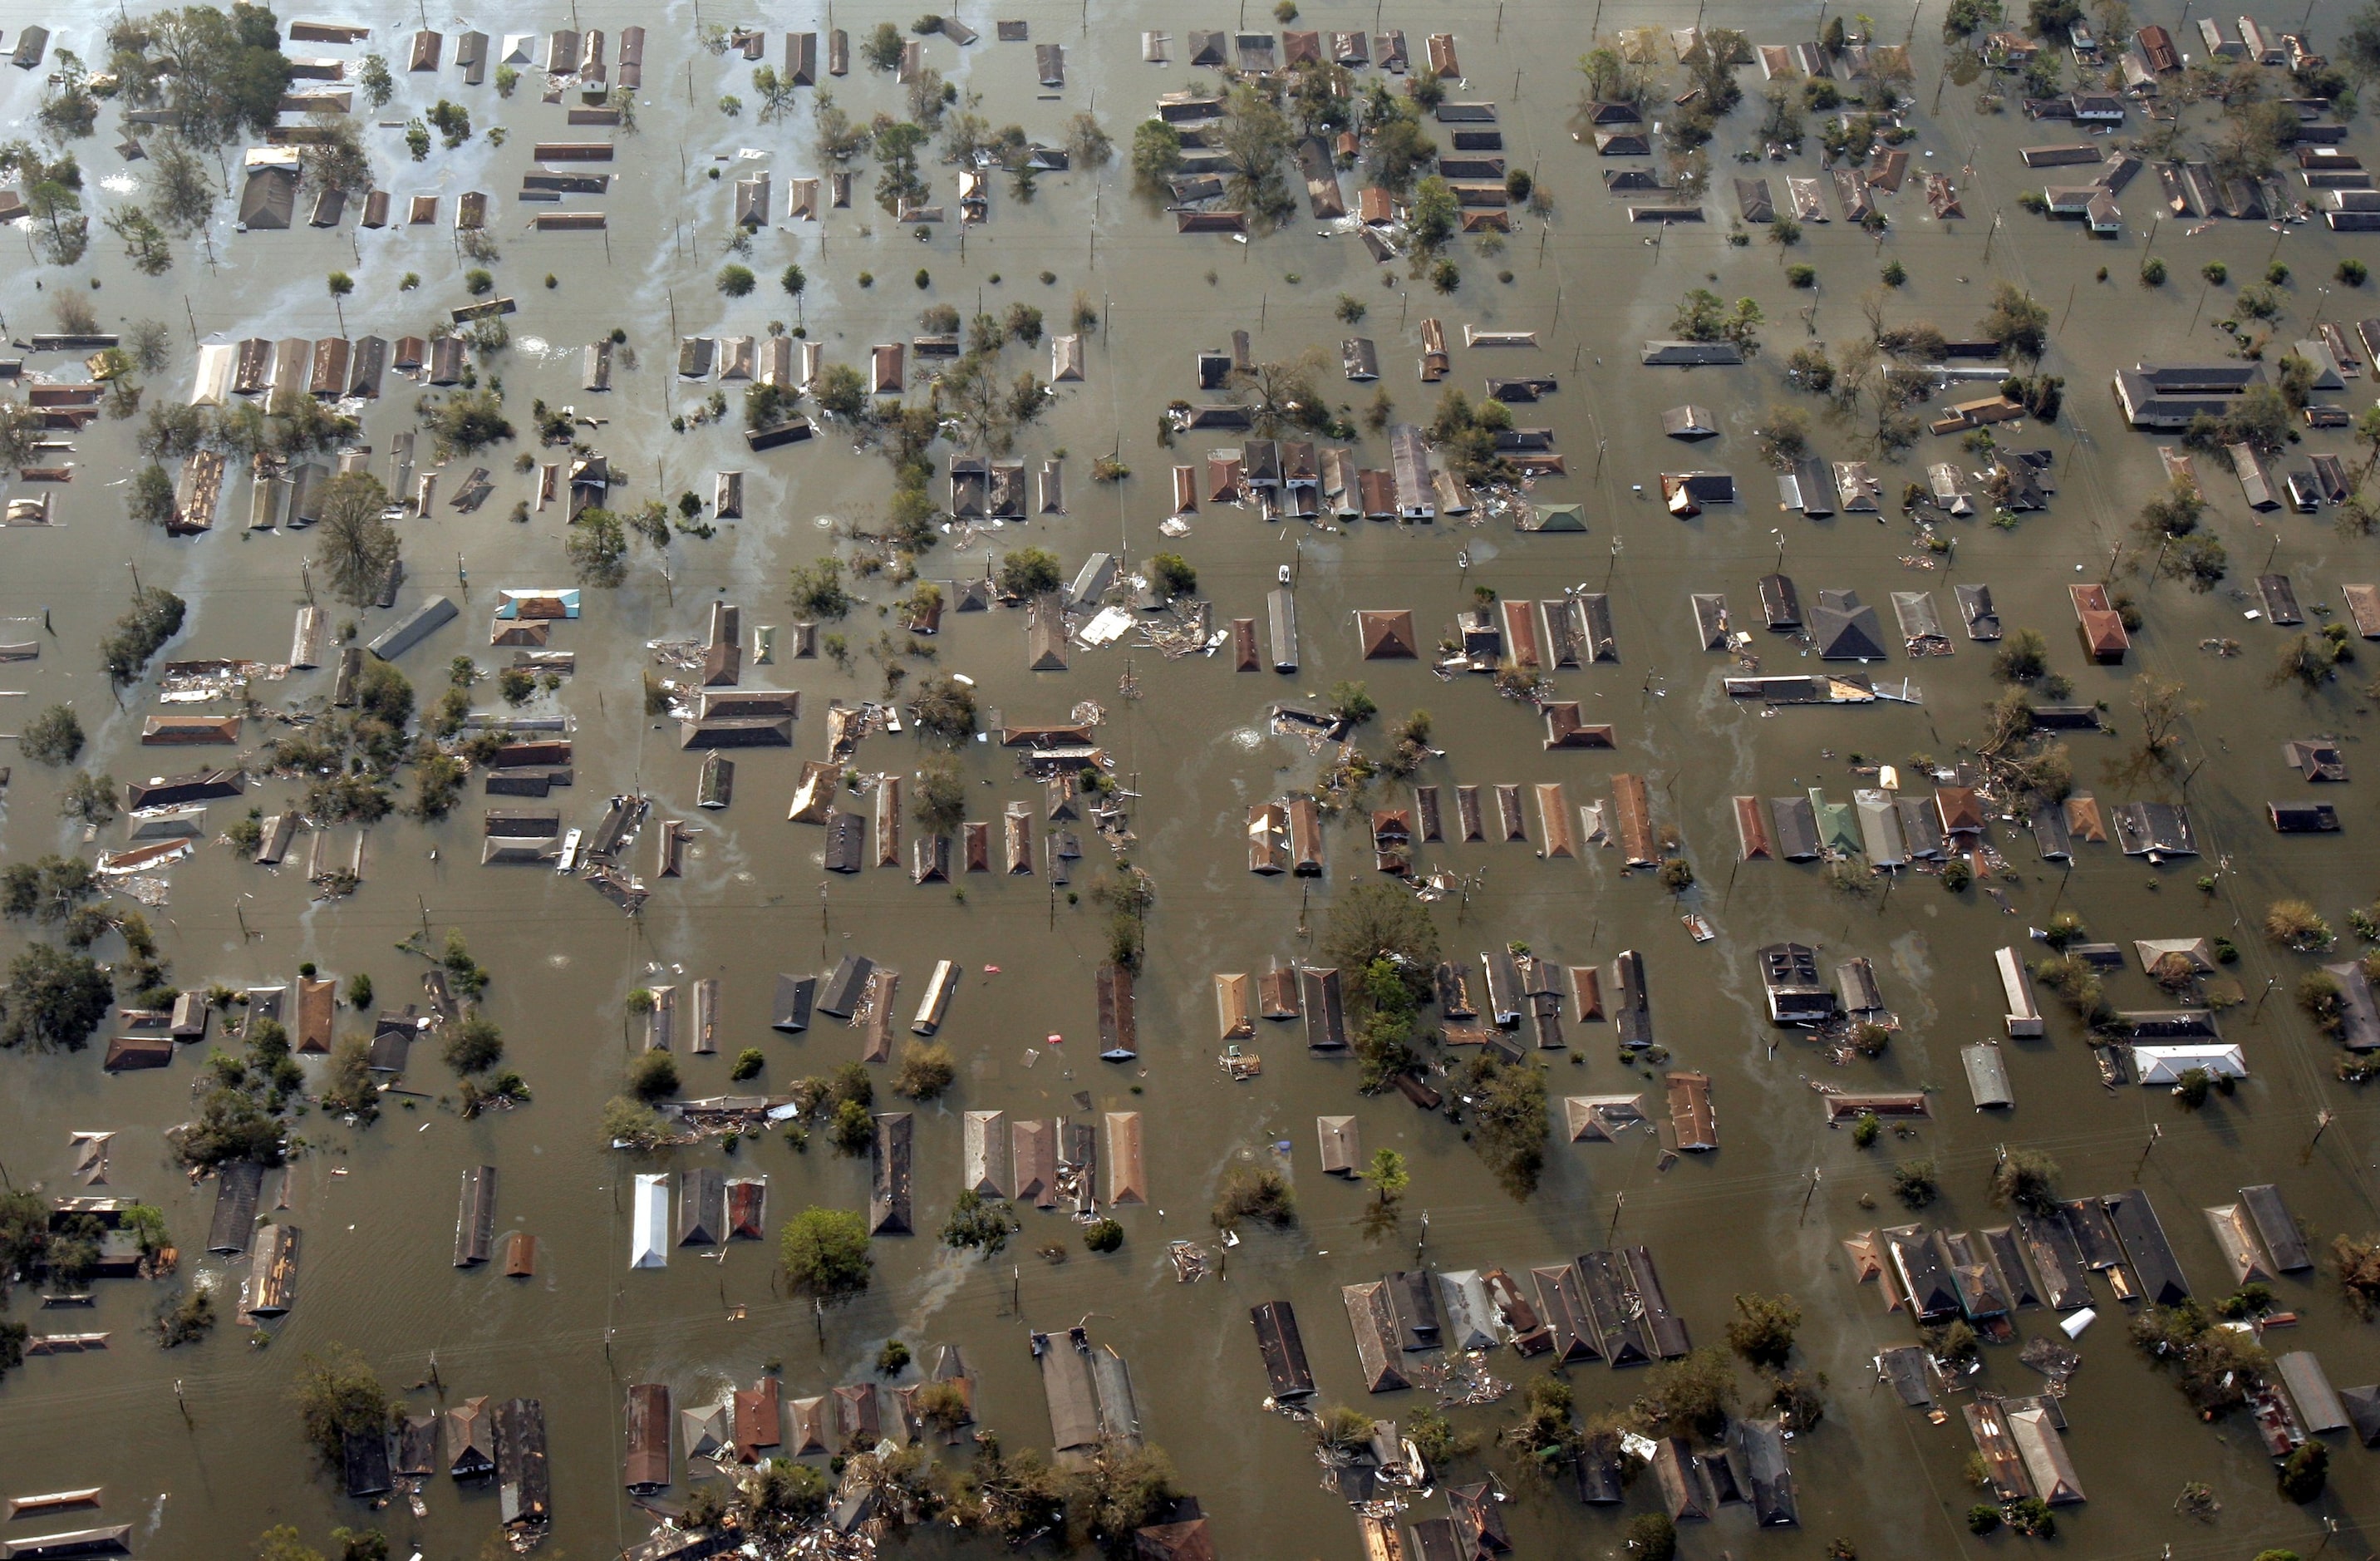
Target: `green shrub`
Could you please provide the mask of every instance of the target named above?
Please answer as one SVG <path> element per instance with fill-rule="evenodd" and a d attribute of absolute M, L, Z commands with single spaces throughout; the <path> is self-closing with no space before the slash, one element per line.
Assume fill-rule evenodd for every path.
<path fill-rule="evenodd" d="M 640 1054 L 627 1066 L 626 1082 L 629 1091 L 638 1098 L 649 1103 L 662 1099 L 676 1092 L 680 1086 L 679 1074 L 672 1054 L 663 1050 L 651 1050 Z"/>

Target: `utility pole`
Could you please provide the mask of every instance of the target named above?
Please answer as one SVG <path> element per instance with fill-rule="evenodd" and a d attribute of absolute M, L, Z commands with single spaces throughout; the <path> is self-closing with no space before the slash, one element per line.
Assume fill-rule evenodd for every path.
<path fill-rule="evenodd" d="M 1625 1202 L 1625 1192 L 1621 1191 L 1615 1195 L 1615 1204 L 1607 1235 L 1606 1247 L 1610 1247 L 1616 1238 L 1616 1232 Z"/>
<path fill-rule="evenodd" d="M 2135 1167 L 2133 1180 L 2137 1181 L 2145 1166 L 2150 1154 L 2161 1138 L 2161 1125 L 2152 1125 L 2150 1136 L 2140 1159 Z"/>
<path fill-rule="evenodd" d="M 1818 1168 L 1814 1167 L 1803 1202 L 1801 1209 L 1801 1217 L 1797 1218 L 1797 1229 L 1805 1222 L 1808 1208 L 1815 1196 L 1815 1191 L 1822 1177 L 1822 1173 Z"/>

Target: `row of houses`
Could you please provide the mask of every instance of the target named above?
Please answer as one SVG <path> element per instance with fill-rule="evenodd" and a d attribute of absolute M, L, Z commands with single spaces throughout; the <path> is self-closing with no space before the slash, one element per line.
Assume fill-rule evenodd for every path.
<path fill-rule="evenodd" d="M 638 1383 L 627 1388 L 623 1443 L 623 1486 L 642 1495 L 672 1485 L 676 1454 L 682 1457 L 688 1482 L 779 1458 L 831 1457 L 872 1448 L 887 1437 L 913 1445 L 936 1439 L 955 1445 L 964 1427 L 974 1424 L 976 1377 L 957 1346 L 941 1345 L 924 1382 L 898 1385 L 870 1382 L 839 1385 L 817 1396 L 785 1398 L 780 1376 L 764 1372 L 750 1388 L 734 1387 L 714 1403 L 673 1409 L 674 1395 L 667 1384 Z M 929 1421 L 916 1403 L 920 1389 L 933 1384 L 954 1386 L 955 1414 L 945 1411 Z"/>
<path fill-rule="evenodd" d="M 534 1542 L 552 1523 L 552 1493 L 545 1421 L 540 1400 L 516 1397 L 491 1406 L 486 1396 L 468 1397 L 445 1411 L 403 1415 L 394 1428 L 349 1429 L 343 1437 L 341 1463 L 346 1494 L 360 1500 L 389 1495 L 398 1481 L 419 1482 L 443 1472 L 460 1482 L 496 1481 L 500 1524 L 517 1541 Z"/>

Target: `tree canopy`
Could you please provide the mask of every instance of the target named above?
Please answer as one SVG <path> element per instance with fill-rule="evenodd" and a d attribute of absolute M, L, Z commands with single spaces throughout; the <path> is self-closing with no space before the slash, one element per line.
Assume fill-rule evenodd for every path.
<path fill-rule="evenodd" d="M 292 79 L 291 64 L 282 51 L 278 20 L 269 8 L 238 1 L 228 13 L 211 6 L 187 6 L 120 20 L 109 29 L 110 69 L 117 77 L 119 98 L 132 108 L 164 108 L 183 136 L 201 144 L 217 145 L 246 136 L 263 137 L 277 122 L 279 104 Z"/>
<path fill-rule="evenodd" d="M 112 982 L 97 963 L 85 955 L 35 943 L 28 945 L 10 965 L 6 991 L 0 991 L 0 1048 L 79 1051 L 108 1012 L 114 997 Z"/>
<path fill-rule="evenodd" d="M 810 1207 L 785 1225 L 781 1236 L 782 1259 L 787 1275 L 796 1292 L 808 1295 L 822 1306 L 838 1306 L 855 1299 L 868 1288 L 872 1265 L 869 1237 L 863 1216 L 855 1211 Z"/>
<path fill-rule="evenodd" d="M 336 474 L 324 488 L 316 558 L 324 570 L 328 586 L 338 599 L 359 607 L 376 597 L 399 553 L 399 536 L 382 517 L 389 498 L 380 480 L 367 472 L 357 471 Z"/>

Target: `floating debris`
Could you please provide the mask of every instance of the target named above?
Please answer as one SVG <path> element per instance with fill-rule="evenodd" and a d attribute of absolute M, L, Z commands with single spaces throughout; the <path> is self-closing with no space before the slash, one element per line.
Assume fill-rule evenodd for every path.
<path fill-rule="evenodd" d="M 1186 1240 L 1175 1240 L 1168 1244 L 1168 1257 L 1178 1283 L 1194 1284 L 1208 1275 L 1211 1268 L 1212 1255 L 1207 1249 Z"/>
<path fill-rule="evenodd" d="M 2027 1342 L 2018 1356 L 2019 1360 L 2047 1377 L 2055 1389 L 2060 1389 L 2081 1366 L 2082 1357 L 2070 1348 L 2058 1345 L 2044 1336 L 2035 1336 Z"/>
<path fill-rule="evenodd" d="M 167 904 L 169 884 L 165 879 L 152 875 L 129 877 L 113 886 L 115 892 L 128 896 L 148 909 L 162 909 Z"/>
<path fill-rule="evenodd" d="M 160 678 L 158 698 L 164 703 L 191 703 L 215 700 L 238 700 L 245 697 L 248 684 L 258 681 L 277 681 L 286 677 L 290 669 L 288 665 L 234 660 L 166 663 Z"/>

